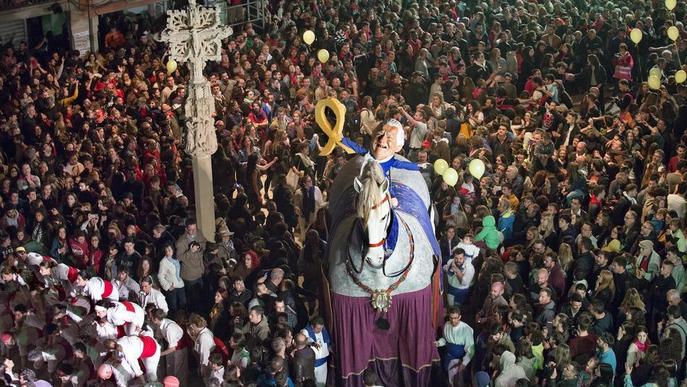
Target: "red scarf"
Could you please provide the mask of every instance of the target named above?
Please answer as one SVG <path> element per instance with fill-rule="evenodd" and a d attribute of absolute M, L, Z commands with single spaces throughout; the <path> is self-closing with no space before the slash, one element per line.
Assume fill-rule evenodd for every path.
<path fill-rule="evenodd" d="M 634 342 L 640 352 L 646 352 L 647 349 L 649 344 L 648 341 L 642 344 L 639 340 L 636 339 Z"/>

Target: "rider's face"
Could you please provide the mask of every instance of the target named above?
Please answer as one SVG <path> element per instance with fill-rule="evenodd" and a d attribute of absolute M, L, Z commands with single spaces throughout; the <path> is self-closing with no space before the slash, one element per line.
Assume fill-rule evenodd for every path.
<path fill-rule="evenodd" d="M 378 160 L 382 160 L 387 158 L 391 156 L 398 151 L 397 136 L 398 128 L 390 125 L 385 125 L 378 135 L 376 139 L 374 144 L 373 151 L 374 157 Z"/>

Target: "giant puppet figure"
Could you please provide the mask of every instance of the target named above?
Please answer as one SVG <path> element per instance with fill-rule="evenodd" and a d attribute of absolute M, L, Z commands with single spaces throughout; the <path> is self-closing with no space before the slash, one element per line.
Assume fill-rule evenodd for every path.
<path fill-rule="evenodd" d="M 331 108 L 337 116 L 337 126 L 342 127 L 343 115 L 339 101 L 330 98 L 319 102 L 316 111 L 317 122 L 330 137 L 324 152 L 331 151 L 333 142 L 358 155 L 347 162 L 330 188 L 328 200 L 332 226 L 329 239 L 328 276 L 331 307 L 330 325 L 332 332 L 336 386 L 363 386 L 362 373 L 368 367 L 374 368 L 383 386 L 429 386 L 432 365 L 439 359 L 434 343 L 437 322 L 435 317 L 442 313 L 439 293 L 437 259 L 440 253 L 429 212 L 431 207 L 428 189 L 417 166 L 395 153 L 401 150 L 404 142 L 403 126 L 397 120 L 389 120 L 377 134 L 369 152 L 343 136 L 324 118 L 324 106 Z"/>

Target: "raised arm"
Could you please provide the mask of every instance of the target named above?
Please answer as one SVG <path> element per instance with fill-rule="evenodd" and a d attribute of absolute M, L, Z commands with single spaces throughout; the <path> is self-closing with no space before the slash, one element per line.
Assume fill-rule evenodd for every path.
<path fill-rule="evenodd" d="M 408 112 L 407 113 L 403 107 L 399 107 L 401 112 L 411 125 L 414 126 L 418 123 L 417 122 Z"/>

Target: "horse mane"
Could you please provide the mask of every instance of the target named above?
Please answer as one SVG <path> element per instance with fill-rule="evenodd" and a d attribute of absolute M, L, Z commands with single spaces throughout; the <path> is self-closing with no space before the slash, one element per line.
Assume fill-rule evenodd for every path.
<path fill-rule="evenodd" d="M 381 200 L 383 193 L 380 187 L 384 182 L 385 178 L 382 168 L 376 160 L 373 160 L 366 163 L 362 169 L 360 180 L 362 187 L 357 198 L 357 214 L 362 220 L 363 224 L 367 223 L 373 206 Z"/>

